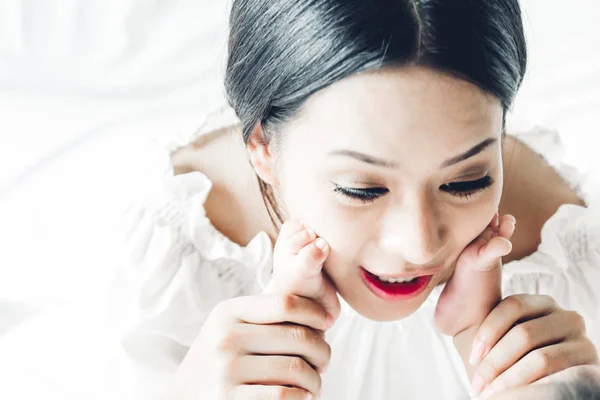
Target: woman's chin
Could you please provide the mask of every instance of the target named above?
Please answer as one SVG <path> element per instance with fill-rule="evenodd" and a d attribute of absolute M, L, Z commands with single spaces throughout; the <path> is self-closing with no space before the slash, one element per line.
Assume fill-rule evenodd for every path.
<path fill-rule="evenodd" d="M 370 293 L 363 294 L 363 296 L 357 296 L 355 291 L 351 295 L 346 297 L 341 291 L 340 294 L 352 309 L 362 316 L 368 319 L 379 322 L 387 322 L 401 320 L 408 317 L 416 312 L 426 300 L 430 290 L 416 298 L 404 301 L 386 301 L 378 298 L 374 295 Z"/>

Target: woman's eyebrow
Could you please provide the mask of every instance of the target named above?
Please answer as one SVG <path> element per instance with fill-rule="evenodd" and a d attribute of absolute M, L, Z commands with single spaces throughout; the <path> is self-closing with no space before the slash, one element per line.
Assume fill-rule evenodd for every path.
<path fill-rule="evenodd" d="M 334 155 L 350 157 L 365 163 L 386 168 L 398 168 L 398 164 L 356 151 L 341 149 L 339 150 L 334 150 L 328 153 L 330 155 Z M 466 160 L 484 151 L 488 147 L 497 142 L 497 138 L 488 138 L 473 147 L 467 151 L 457 156 L 443 162 L 440 166 L 440 168 L 444 168 Z"/>
<path fill-rule="evenodd" d="M 468 159 L 484 151 L 488 147 L 497 142 L 497 138 L 488 138 L 473 147 L 469 150 L 459 155 L 448 160 L 443 162 L 440 166 L 440 168 L 445 168 L 463 161 Z"/>
<path fill-rule="evenodd" d="M 358 160 L 365 163 L 373 165 L 378 166 L 389 168 L 398 168 L 398 165 L 395 163 L 377 158 L 373 156 L 358 152 L 357 151 L 341 149 L 342 150 L 334 150 L 328 153 L 330 155 L 334 155 L 350 157 Z"/>

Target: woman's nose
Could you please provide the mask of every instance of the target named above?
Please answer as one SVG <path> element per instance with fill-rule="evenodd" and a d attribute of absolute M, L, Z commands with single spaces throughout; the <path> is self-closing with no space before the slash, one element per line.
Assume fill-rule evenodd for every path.
<path fill-rule="evenodd" d="M 383 251 L 400 255 L 406 263 L 417 265 L 427 265 L 433 262 L 438 262 L 437 257 L 443 247 L 444 241 L 444 229 L 443 225 L 431 206 L 423 201 L 412 207 L 406 207 L 402 210 L 397 209 L 387 214 L 380 238 L 380 246 Z"/>

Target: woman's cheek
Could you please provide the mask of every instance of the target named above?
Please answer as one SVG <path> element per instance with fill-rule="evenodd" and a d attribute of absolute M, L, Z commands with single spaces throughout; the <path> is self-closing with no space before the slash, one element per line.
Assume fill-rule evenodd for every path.
<path fill-rule="evenodd" d="M 358 267 L 363 260 L 364 252 L 371 236 L 369 226 L 373 227 L 375 224 L 366 220 L 357 210 L 353 210 L 340 206 L 339 202 L 324 204 L 323 208 L 325 211 L 320 219 L 314 221 L 315 231 L 329 243 L 330 247 L 329 255 L 325 264 L 325 269 L 336 285 L 347 285 L 347 279 L 354 279 L 358 273 Z"/>
<path fill-rule="evenodd" d="M 369 224 L 364 215 L 356 209 L 341 206 L 338 202 L 330 201 L 323 205 L 323 214 L 314 222 L 315 230 L 319 235 L 326 239 L 331 247 L 333 251 L 343 252 L 349 255 L 357 252 L 368 238 L 369 235 L 368 226 L 375 226 L 374 222 Z"/>
<path fill-rule="evenodd" d="M 306 182 L 302 185 L 298 178 L 295 185 L 282 185 L 280 195 L 281 200 L 283 201 L 287 217 L 299 219 L 314 229 L 316 233 L 327 241 L 332 250 L 341 252 L 350 253 L 359 246 L 359 242 L 364 235 L 366 226 L 374 224 L 369 224 L 361 207 L 351 207 L 343 205 L 339 200 L 336 193 L 326 183 Z"/>
<path fill-rule="evenodd" d="M 494 217 L 498 207 L 497 193 L 490 192 L 485 198 L 469 207 L 465 207 L 459 211 L 454 210 L 453 215 L 454 222 L 453 224 L 455 231 L 454 235 L 456 242 L 460 244 L 463 249 L 483 232 L 487 227 Z"/>

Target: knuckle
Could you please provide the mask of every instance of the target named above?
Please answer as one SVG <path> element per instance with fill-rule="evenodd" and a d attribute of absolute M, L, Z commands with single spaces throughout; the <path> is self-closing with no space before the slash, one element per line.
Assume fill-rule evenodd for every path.
<path fill-rule="evenodd" d="M 527 308 L 527 304 L 524 296 L 520 294 L 516 295 L 512 295 L 508 297 L 504 300 L 507 315 L 508 314 L 522 314 Z"/>
<path fill-rule="evenodd" d="M 486 382 L 492 381 L 497 375 L 498 368 L 495 364 L 495 360 L 486 359 L 482 361 L 477 370 L 478 375 Z"/>
<path fill-rule="evenodd" d="M 227 353 L 229 352 L 233 352 L 238 349 L 241 342 L 242 336 L 240 333 L 233 330 L 228 330 L 222 335 L 220 340 L 218 341 L 217 348 L 218 351 Z"/>
<path fill-rule="evenodd" d="M 558 304 L 554 298 L 554 297 L 551 296 L 546 294 L 542 294 L 537 296 L 541 296 L 550 306 L 554 308 L 558 306 Z"/>
<path fill-rule="evenodd" d="M 531 343 L 534 338 L 534 332 L 532 324 L 528 323 L 521 323 L 513 328 L 520 343 L 526 344 Z"/>
<path fill-rule="evenodd" d="M 268 400 L 287 400 L 291 399 L 298 398 L 296 395 L 299 389 L 295 389 L 286 387 L 274 387 L 269 393 Z"/>
<path fill-rule="evenodd" d="M 316 341 L 313 334 L 305 327 L 300 325 L 295 325 L 288 328 L 288 334 L 292 340 L 310 345 L 314 344 Z"/>
<path fill-rule="evenodd" d="M 593 364 L 597 364 L 600 360 L 600 352 L 598 348 L 597 348 L 592 340 L 587 337 L 583 337 L 583 346 L 586 352 L 589 356 L 589 362 Z M 600 373 L 600 369 L 598 372 Z"/>
<path fill-rule="evenodd" d="M 552 357 L 551 353 L 547 350 L 542 349 L 538 349 L 532 353 L 536 367 L 542 374 L 547 375 L 551 368 L 552 364 Z"/>
<path fill-rule="evenodd" d="M 586 325 L 585 320 L 582 315 L 575 311 L 570 310 L 566 312 L 570 321 L 570 324 L 577 332 L 584 333 L 586 332 Z"/>
<path fill-rule="evenodd" d="M 222 358 L 216 363 L 221 372 L 221 374 L 225 382 L 230 382 L 234 381 L 237 374 L 237 371 L 239 366 L 239 362 L 237 357 L 226 357 Z"/>
<path fill-rule="evenodd" d="M 298 357 L 289 357 L 289 358 L 287 362 L 287 369 L 292 373 L 296 374 L 300 374 L 304 373 L 308 370 L 309 366 L 302 358 Z"/>
<path fill-rule="evenodd" d="M 297 307 L 298 302 L 296 296 L 289 294 L 286 293 L 279 296 L 278 295 L 279 308 L 286 314 L 292 313 Z"/>

